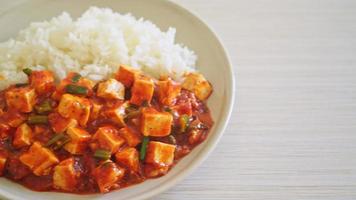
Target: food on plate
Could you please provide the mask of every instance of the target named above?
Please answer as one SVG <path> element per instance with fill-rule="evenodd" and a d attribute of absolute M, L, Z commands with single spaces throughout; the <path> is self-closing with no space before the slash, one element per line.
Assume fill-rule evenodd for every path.
<path fill-rule="evenodd" d="M 169 28 L 165 31 L 160 30 L 156 25 L 149 21 L 141 18 L 136 18 L 130 14 L 120 14 L 106 8 L 91 7 L 77 19 L 73 19 L 69 14 L 65 12 L 51 20 L 32 23 L 15 37 L 7 41 L 0 43 L 0 90 L 13 84 L 22 83 L 26 80 L 26 76 L 21 70 L 27 68 L 34 70 L 48 70 L 32 76 L 42 76 L 42 83 L 30 79 L 30 83 L 38 93 L 53 86 L 53 79 L 62 80 L 71 72 L 78 72 L 82 76 L 94 81 L 108 80 L 118 69 L 118 64 L 130 66 L 135 69 L 121 68 L 120 73 L 115 77 L 125 86 L 130 88 L 134 78 L 137 74 L 137 69 L 158 79 L 162 75 L 167 75 L 178 81 L 187 72 L 195 72 L 197 57 L 193 51 L 182 45 L 175 42 L 176 28 Z M 84 83 L 78 84 L 84 86 L 91 83 Z M 80 89 L 69 88 L 85 93 Z M 53 73 L 54 77 L 49 74 Z"/>
<path fill-rule="evenodd" d="M 177 82 L 171 76 L 164 75 L 157 79 L 139 70 L 126 65 L 122 65 L 112 74 L 113 78 L 94 81 L 75 72 L 69 72 L 64 79 L 56 81 L 55 71 L 43 70 L 32 70 L 26 67 L 23 71 L 29 80 L 25 83 L 11 85 L 0 92 L 0 175 L 37 191 L 55 191 L 84 194 L 91 193 L 102 193 L 140 183 L 148 179 L 163 176 L 183 157 L 189 153 L 194 147 L 204 141 L 213 125 L 213 121 L 206 103 L 212 91 L 212 87 L 205 77 L 197 72 L 188 72 Z"/>

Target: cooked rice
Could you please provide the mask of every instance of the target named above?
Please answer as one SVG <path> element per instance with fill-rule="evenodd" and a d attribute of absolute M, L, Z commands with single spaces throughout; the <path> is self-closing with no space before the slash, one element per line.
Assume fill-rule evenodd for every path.
<path fill-rule="evenodd" d="M 123 64 L 138 68 L 151 75 L 157 77 L 161 75 L 169 75 L 179 80 L 185 72 L 194 70 L 197 57 L 193 52 L 184 46 L 175 43 L 175 28 L 169 28 L 166 32 L 162 32 L 156 25 L 151 22 L 141 18 L 137 19 L 129 13 L 124 15 L 114 12 L 110 9 L 91 7 L 77 20 L 73 20 L 69 14 L 65 12 L 49 21 L 31 23 L 30 26 L 20 32 L 16 39 L 11 39 L 0 44 L 0 89 L 3 89 L 12 84 L 17 83 L 26 82 L 27 78 L 21 70 L 25 68 L 38 69 L 48 69 L 54 72 L 57 79 L 63 79 L 69 71 L 78 71 L 81 75 L 97 81 L 110 77 L 117 70 L 119 65 Z"/>

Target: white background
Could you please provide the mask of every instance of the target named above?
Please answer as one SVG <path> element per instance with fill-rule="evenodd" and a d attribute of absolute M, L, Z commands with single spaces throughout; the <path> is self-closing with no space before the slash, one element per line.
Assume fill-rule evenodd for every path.
<path fill-rule="evenodd" d="M 174 0 L 180 4 L 198 14 L 216 31 L 229 51 L 234 67 L 237 84 L 237 96 L 232 117 L 224 136 L 216 149 L 211 155 L 192 175 L 170 190 L 152 199 L 185 199 L 190 200 L 205 199 L 248 199 L 279 200 L 300 199 L 339 200 L 356 199 L 356 0 L 221 0 Z M 0 13 L 26 0 L 0 0 Z"/>

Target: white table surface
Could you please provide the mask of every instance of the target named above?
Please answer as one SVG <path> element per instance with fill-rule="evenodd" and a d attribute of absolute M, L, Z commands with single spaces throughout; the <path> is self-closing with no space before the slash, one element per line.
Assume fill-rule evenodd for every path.
<path fill-rule="evenodd" d="M 221 37 L 231 56 L 237 81 L 237 96 L 232 117 L 224 136 L 216 149 L 206 161 L 189 177 L 168 191 L 152 199 L 222 199 L 254 199 L 273 200 L 302 199 L 337 200 L 356 199 L 356 1 L 352 0 L 254 0 L 250 1 L 238 0 L 174 0 L 196 13 L 209 23 Z M 26 0 L 0 0 L 0 12 Z"/>

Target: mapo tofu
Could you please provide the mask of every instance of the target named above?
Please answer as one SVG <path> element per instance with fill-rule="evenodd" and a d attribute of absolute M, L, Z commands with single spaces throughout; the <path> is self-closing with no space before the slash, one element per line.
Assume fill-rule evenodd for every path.
<path fill-rule="evenodd" d="M 178 82 L 169 77 L 162 77 L 157 80 L 132 67 L 122 65 L 111 79 L 95 82 L 75 72 L 68 73 L 66 78 L 56 81 L 51 71 L 33 71 L 29 69 L 23 70 L 28 76 L 28 83 L 13 85 L 0 92 L 0 119 L 0 175 L 17 182 L 33 190 L 54 191 L 83 194 L 92 193 L 102 193 L 140 183 L 149 178 L 155 178 L 165 175 L 181 158 L 187 154 L 197 145 L 204 141 L 213 123 L 209 110 L 205 103 L 212 91 L 211 85 L 201 74 L 195 73 L 186 74 L 185 79 Z"/>

